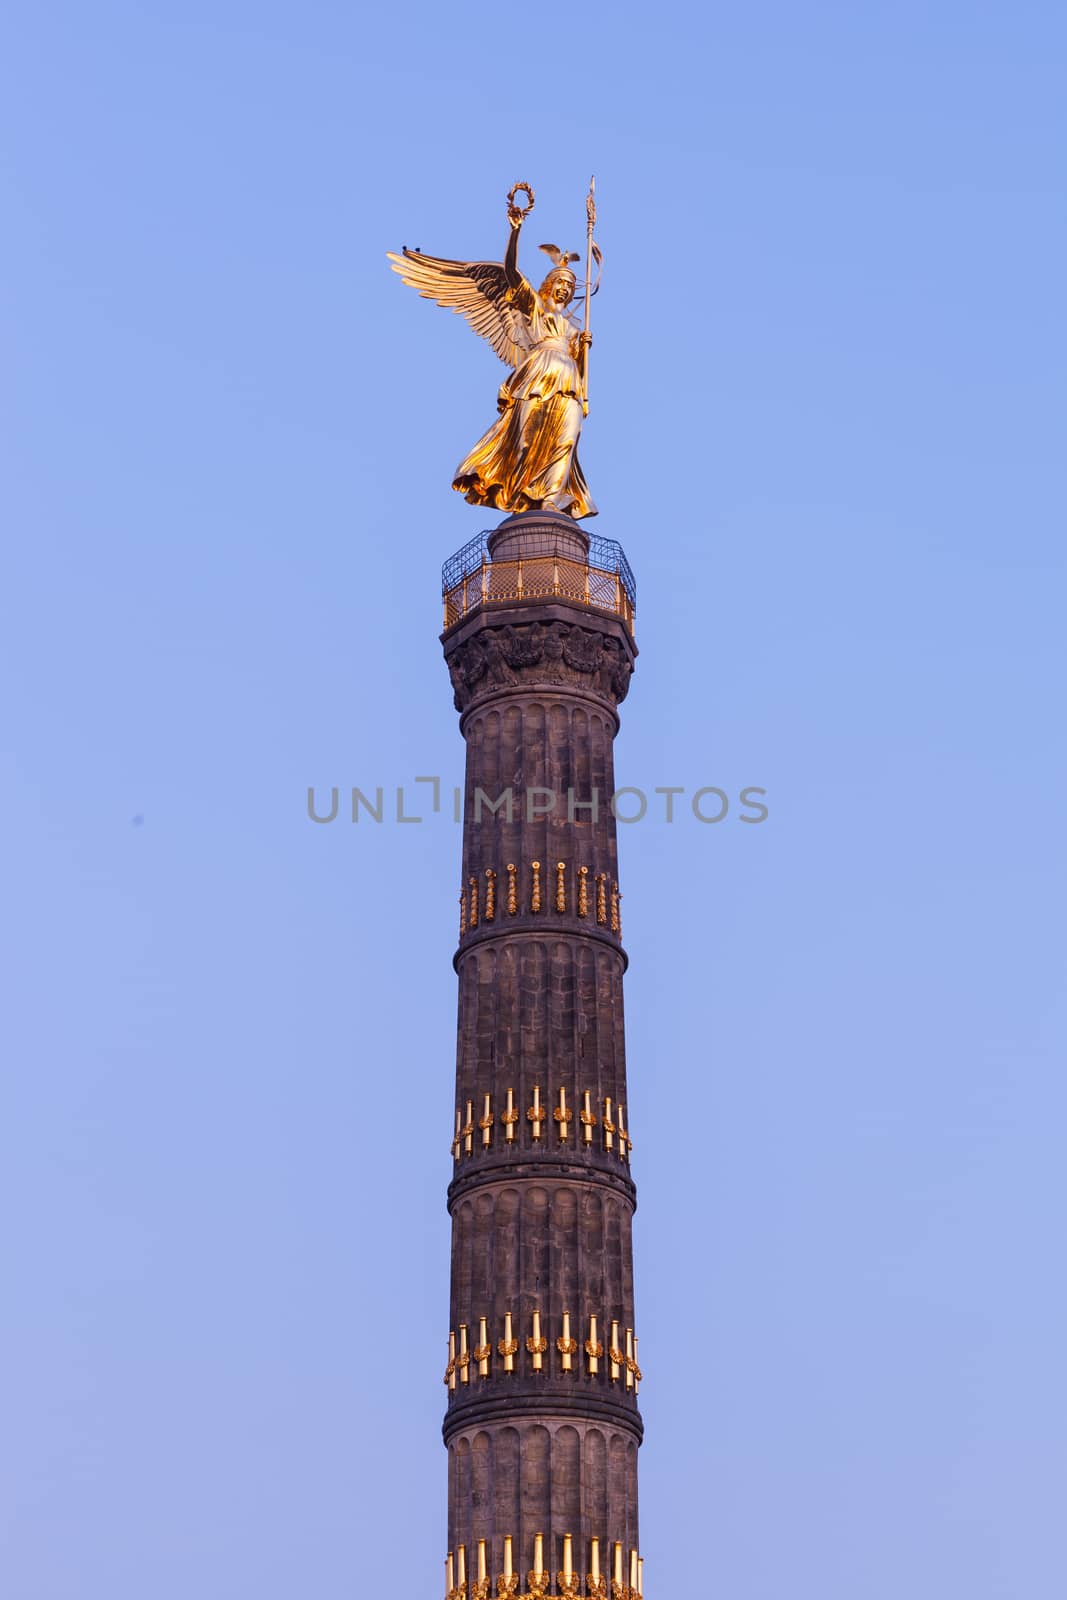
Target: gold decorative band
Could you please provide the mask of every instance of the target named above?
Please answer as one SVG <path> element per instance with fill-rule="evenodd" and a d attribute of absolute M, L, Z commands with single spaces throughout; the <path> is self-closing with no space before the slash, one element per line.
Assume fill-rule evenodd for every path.
<path fill-rule="evenodd" d="M 483 912 L 480 891 L 481 886 L 477 874 L 469 875 L 460 895 L 460 938 L 478 928 L 480 920 L 490 924 L 496 920 L 497 899 L 496 890 L 497 869 L 487 866 L 482 874 L 486 881 Z M 598 926 L 609 928 L 613 934 L 621 936 L 620 891 L 617 881 L 609 879 L 606 871 L 595 874 L 595 919 Z M 577 888 L 573 911 L 579 919 L 588 919 L 590 912 L 589 880 L 591 868 L 583 864 L 575 868 Z M 558 860 L 555 866 L 555 890 L 552 902 L 557 915 L 568 913 L 567 862 Z M 531 860 L 529 868 L 529 911 L 539 915 L 544 905 L 540 860 Z M 510 917 L 519 913 L 519 866 L 510 861 L 506 866 L 506 910 Z"/>
<path fill-rule="evenodd" d="M 630 1548 L 628 1562 L 623 1541 L 602 1540 L 596 1535 L 588 1540 L 588 1568 L 584 1577 L 575 1562 L 575 1538 L 570 1532 L 562 1535 L 562 1558 L 555 1576 L 557 1594 L 564 1600 L 579 1600 L 584 1595 L 594 1600 L 624 1600 L 643 1600 L 643 1559 L 636 1548 Z M 502 1568 L 496 1576 L 495 1600 L 543 1600 L 552 1586 L 552 1573 L 545 1563 L 545 1534 L 536 1531 L 532 1541 L 532 1562 L 526 1573 L 526 1587 L 520 1591 L 521 1571 L 516 1568 L 516 1537 L 509 1533 L 502 1540 Z M 468 1587 L 467 1548 L 464 1543 L 446 1554 L 445 1600 L 489 1600 L 491 1589 L 489 1541 L 480 1537 L 476 1544 L 475 1571 Z M 601 1547 L 608 1558 L 602 1570 Z"/>
<path fill-rule="evenodd" d="M 588 1150 L 594 1147 L 594 1129 L 602 1128 L 602 1149 L 627 1163 L 634 1144 L 625 1122 L 625 1107 L 608 1096 L 602 1101 L 603 1113 L 601 1118 L 592 1110 L 592 1090 L 582 1090 L 582 1105 L 576 1116 L 581 1129 L 581 1146 Z M 475 1119 L 475 1098 L 467 1099 L 463 1107 L 457 1107 L 450 1148 L 453 1159 L 458 1162 L 476 1154 L 474 1135 L 477 1129 L 482 1134 L 477 1148 L 483 1153 L 491 1149 L 494 1141 L 493 1134 L 498 1118 L 493 1108 L 491 1092 L 483 1091 L 481 1095 L 481 1114 Z M 532 1090 L 532 1102 L 525 1110 L 531 1138 L 536 1145 L 541 1143 L 545 1123 L 555 1124 L 560 1145 L 569 1143 L 571 1126 L 575 1118 L 566 1086 L 561 1085 L 556 1092 L 557 1105 L 550 1109 L 540 1085 L 535 1083 Z M 518 1144 L 522 1118 L 515 1102 L 515 1088 L 507 1087 L 505 1108 L 499 1117 L 505 1144 Z"/>
<path fill-rule="evenodd" d="M 502 1360 L 495 1372 L 510 1376 L 518 1370 L 517 1358 L 523 1349 L 530 1358 L 530 1371 L 545 1371 L 545 1358 L 554 1346 L 559 1358 L 559 1372 L 576 1374 L 584 1370 L 590 1378 L 600 1378 L 605 1346 L 599 1336 L 598 1316 L 594 1313 L 588 1318 L 588 1336 L 583 1340 L 573 1336 L 571 1313 L 562 1312 L 559 1333 L 554 1340 L 545 1331 L 541 1310 L 533 1310 L 524 1341 L 515 1336 L 513 1312 L 503 1314 L 503 1337 L 496 1341 L 495 1352 Z M 495 1374 L 493 1367 L 494 1347 L 489 1315 L 478 1315 L 478 1343 L 470 1349 L 468 1325 L 460 1325 L 458 1333 L 450 1331 L 448 1342 L 448 1360 L 443 1379 L 450 1392 L 454 1392 L 458 1383 L 469 1384 L 473 1362 L 478 1379 L 491 1379 Z M 620 1322 L 612 1320 L 608 1350 L 608 1370 L 604 1377 L 611 1382 L 624 1381 L 626 1391 L 638 1392 L 643 1375 L 637 1359 L 638 1343 L 632 1328 L 626 1328 L 624 1341 L 620 1343 Z"/>

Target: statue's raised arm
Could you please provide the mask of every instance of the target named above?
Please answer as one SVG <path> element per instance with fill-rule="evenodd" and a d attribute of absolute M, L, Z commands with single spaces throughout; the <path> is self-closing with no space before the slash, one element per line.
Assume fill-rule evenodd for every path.
<path fill-rule="evenodd" d="M 451 261 L 404 249 L 401 255 L 388 253 L 393 269 L 422 296 L 462 315 L 513 371 L 498 392 L 499 417 L 457 469 L 452 486 L 472 502 L 512 513 L 546 508 L 578 518 L 596 514 L 576 455 L 583 413 L 585 363 L 591 335 L 581 331 L 568 310 L 578 284 L 569 263 L 579 260 L 577 254 L 542 245 L 555 264 L 535 291 L 518 267 L 518 242 L 524 218 L 533 207 L 534 197 L 529 185 L 517 184 L 508 195 L 509 238 L 503 263 Z M 521 190 L 529 202 L 522 208 L 515 199 Z"/>

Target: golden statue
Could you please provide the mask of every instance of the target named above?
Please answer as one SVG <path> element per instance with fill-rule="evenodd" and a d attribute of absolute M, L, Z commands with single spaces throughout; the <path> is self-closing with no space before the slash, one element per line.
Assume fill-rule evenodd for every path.
<path fill-rule="evenodd" d="M 544 509 L 580 518 L 597 514 L 576 454 L 582 420 L 588 409 L 589 301 L 599 284 L 590 285 L 592 261 L 601 262 L 601 253 L 591 237 L 596 218 L 593 183 L 587 201 L 587 259 L 584 328 L 568 310 L 579 286 L 570 265 L 579 255 L 548 244 L 541 246 L 554 264 L 536 291 L 518 269 L 518 241 L 523 222 L 535 203 L 531 186 L 520 182 L 509 192 L 507 214 L 511 230 L 504 261 L 464 263 L 437 258 L 404 248 L 402 255 L 388 254 L 394 270 L 423 297 L 463 315 L 512 371 L 498 393 L 499 419 L 482 437 L 456 470 L 452 486 L 471 503 L 513 513 Z M 515 202 L 519 190 L 527 196 L 525 208 Z"/>

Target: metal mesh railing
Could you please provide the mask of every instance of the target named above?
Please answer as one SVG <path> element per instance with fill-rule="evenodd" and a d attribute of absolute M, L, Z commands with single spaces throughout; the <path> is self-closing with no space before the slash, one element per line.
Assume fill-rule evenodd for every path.
<path fill-rule="evenodd" d="M 632 628 L 637 588 L 623 550 L 617 542 L 590 534 L 588 561 L 557 553 L 557 541 L 553 533 L 530 533 L 525 544 L 529 553 L 516 560 L 490 560 L 487 532 L 483 532 L 450 558 L 441 571 L 446 628 L 481 606 L 513 602 L 526 598 L 554 597 L 618 615 Z"/>

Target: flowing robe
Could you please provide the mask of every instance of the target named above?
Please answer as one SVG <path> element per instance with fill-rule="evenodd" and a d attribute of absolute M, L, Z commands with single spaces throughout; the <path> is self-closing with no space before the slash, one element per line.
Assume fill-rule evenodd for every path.
<path fill-rule="evenodd" d="M 544 508 L 580 518 L 596 514 L 576 452 L 583 417 L 577 322 L 561 308 L 548 308 L 525 280 L 514 292 L 514 304 L 525 316 L 527 327 L 527 354 L 499 391 L 500 419 L 485 433 L 457 469 L 452 486 L 470 502 L 513 513 Z"/>

